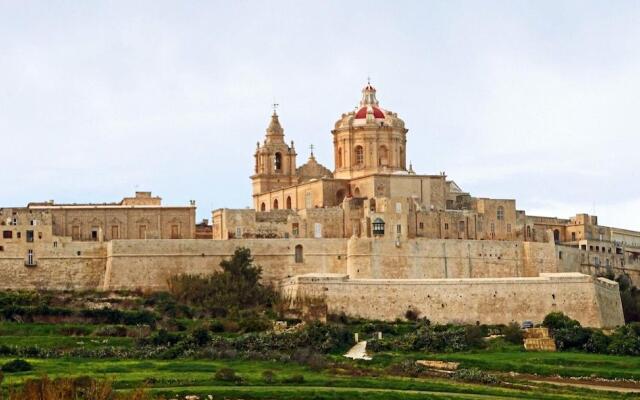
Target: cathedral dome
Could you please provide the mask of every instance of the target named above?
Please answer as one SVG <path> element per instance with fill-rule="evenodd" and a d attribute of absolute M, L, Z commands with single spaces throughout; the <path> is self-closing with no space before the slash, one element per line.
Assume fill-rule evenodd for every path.
<path fill-rule="evenodd" d="M 362 90 L 362 97 L 358 107 L 353 111 L 342 115 L 335 125 L 335 129 L 345 128 L 351 126 L 366 126 L 370 124 L 377 125 L 383 124 L 387 126 L 404 129 L 404 122 L 394 112 L 384 109 L 380 106 L 376 96 L 376 89 L 368 82 Z"/>

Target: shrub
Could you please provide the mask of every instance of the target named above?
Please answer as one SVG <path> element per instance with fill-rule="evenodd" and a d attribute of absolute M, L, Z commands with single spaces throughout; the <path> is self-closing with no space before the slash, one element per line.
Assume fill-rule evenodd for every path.
<path fill-rule="evenodd" d="M 409 308 L 405 313 L 405 318 L 410 321 L 415 321 L 419 318 L 420 312 L 417 310 L 416 310 Z"/>
<path fill-rule="evenodd" d="M 157 346 L 170 346 L 176 344 L 180 339 L 179 335 L 169 333 L 166 329 L 161 329 L 148 340 L 153 344 Z"/>
<path fill-rule="evenodd" d="M 271 329 L 272 323 L 268 320 L 263 318 L 255 317 L 251 317 L 240 320 L 239 325 L 240 329 L 241 329 L 245 332 L 262 332 Z"/>
<path fill-rule="evenodd" d="M 300 348 L 295 350 L 291 356 L 291 360 L 303 365 L 307 366 L 314 371 L 318 371 L 322 369 L 326 366 L 326 360 L 324 356 L 311 348 L 308 347 L 304 348 Z"/>
<path fill-rule="evenodd" d="M 211 341 L 211 336 L 209 332 L 206 328 L 200 327 L 201 328 L 197 328 L 191 333 L 190 337 L 192 342 L 198 346 L 201 347 L 205 345 Z"/>
<path fill-rule="evenodd" d="M 542 325 L 548 328 L 553 331 L 561 329 L 568 329 L 573 328 L 581 324 L 577 321 L 572 319 L 561 312 L 552 312 L 545 316 Z"/>
<path fill-rule="evenodd" d="M 518 324 L 513 322 L 505 326 L 502 330 L 502 334 L 504 335 L 504 339 L 508 342 L 513 344 L 522 345 L 523 343 L 523 333 Z"/>
<path fill-rule="evenodd" d="M 223 323 L 218 320 L 213 320 L 209 325 L 209 330 L 212 332 L 217 333 L 221 333 L 225 331 L 225 328 Z"/>
<path fill-rule="evenodd" d="M 485 335 L 485 328 L 480 326 L 465 326 L 465 342 L 467 346 L 474 348 L 478 348 L 483 347 L 485 343 L 483 339 Z"/>
<path fill-rule="evenodd" d="M 21 372 L 30 371 L 33 369 L 32 365 L 28 362 L 24 360 L 20 359 L 16 359 L 11 361 L 4 364 L 1 369 L 4 372 L 12 373 L 13 372 Z"/>
<path fill-rule="evenodd" d="M 414 378 L 418 377 L 426 372 L 426 368 L 420 365 L 416 364 L 416 362 L 412 360 L 405 360 L 400 363 L 391 365 L 388 369 L 391 374 Z"/>
<path fill-rule="evenodd" d="M 242 381 L 242 378 L 236 374 L 235 370 L 234 370 L 230 368 L 222 368 L 215 373 L 214 378 L 215 380 L 227 382 L 231 382 L 238 383 Z"/>
<path fill-rule="evenodd" d="M 305 379 L 303 375 L 299 374 L 298 374 L 283 379 L 282 381 L 283 383 L 294 384 L 300 384 L 304 383 Z"/>
<path fill-rule="evenodd" d="M 469 382 L 485 384 L 495 384 L 499 383 L 499 379 L 496 376 L 483 371 L 477 368 L 472 368 L 468 369 L 459 369 L 454 372 L 452 376 L 455 379 L 464 381 Z"/>
<path fill-rule="evenodd" d="M 263 381 L 268 384 L 273 384 L 277 382 L 276 376 L 274 372 L 270 370 L 267 370 L 262 373 L 262 375 Z"/>
<path fill-rule="evenodd" d="M 128 332 L 126 326 L 116 325 L 108 326 L 100 327 L 94 331 L 93 335 L 97 336 L 106 337 L 126 337 Z"/>

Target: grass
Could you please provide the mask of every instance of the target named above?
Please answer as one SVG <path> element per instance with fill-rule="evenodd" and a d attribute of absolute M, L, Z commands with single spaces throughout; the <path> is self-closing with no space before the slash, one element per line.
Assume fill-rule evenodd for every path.
<path fill-rule="evenodd" d="M 146 385 L 154 392 L 165 394 L 184 394 L 217 395 L 222 397 L 297 399 L 301 398 L 334 399 L 431 398 L 482 398 L 561 399 L 618 398 L 602 392 L 596 393 L 588 390 L 538 386 L 535 391 L 520 388 L 516 389 L 469 384 L 443 379 L 415 379 L 386 376 L 349 376 L 332 374 L 328 371 L 315 372 L 296 364 L 285 364 L 276 362 L 183 360 L 161 361 L 62 359 L 27 359 L 36 368 L 30 372 L 7 374 L 4 386 L 20 384 L 26 379 L 39 377 L 45 374 L 51 377 L 88 376 L 113 380 L 116 389 L 125 390 Z M 261 375 L 266 370 L 273 371 L 279 383 L 284 378 L 299 374 L 304 375 L 305 383 L 292 386 L 280 383 L 266 385 Z M 215 371 L 225 367 L 233 368 L 244 380 L 240 386 L 217 381 L 214 378 Z M 10 359 L 0 359 L 1 364 Z"/>

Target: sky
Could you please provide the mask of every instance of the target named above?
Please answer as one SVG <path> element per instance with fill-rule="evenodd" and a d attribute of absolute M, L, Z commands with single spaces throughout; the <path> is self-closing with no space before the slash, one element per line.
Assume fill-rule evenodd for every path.
<path fill-rule="evenodd" d="M 0 206 L 25 206 L 29 201 L 84 202 L 111 202 L 138 191 L 154 191 L 167 204 L 182 204 L 196 199 L 199 218 L 208 218 L 214 208 L 243 208 L 251 205 L 251 181 L 256 143 L 263 138 L 275 100 L 287 140 L 295 140 L 299 166 L 306 161 L 312 143 L 317 160 L 333 170 L 331 129 L 342 113 L 353 110 L 360 100 L 361 90 L 370 76 L 382 107 L 398 113 L 408 128 L 407 158 L 417 173 L 436 174 L 442 171 L 473 196 L 516 199 L 516 206 L 529 214 L 568 217 L 584 212 L 598 215 L 600 224 L 640 230 L 640 157 L 640 1 L 593 2 L 587 1 L 250 1 L 0 1 L 0 147 L 2 151 Z"/>

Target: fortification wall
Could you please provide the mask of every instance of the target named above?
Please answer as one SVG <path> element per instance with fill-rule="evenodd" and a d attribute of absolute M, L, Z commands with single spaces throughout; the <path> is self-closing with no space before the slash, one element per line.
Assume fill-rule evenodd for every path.
<path fill-rule="evenodd" d="M 438 279 L 389 280 L 385 279 L 350 279 L 345 275 L 322 275 L 316 274 L 291 278 L 282 282 L 282 290 L 294 299 L 307 296 L 323 298 L 327 303 L 329 312 L 335 314 L 344 313 L 350 316 L 374 319 L 392 320 L 403 318 L 408 308 L 419 311 L 420 315 L 438 323 L 467 323 L 504 324 L 529 320 L 539 324 L 549 312 L 560 311 L 581 322 L 584 326 L 601 327 L 613 327 L 624 323 L 618 290 L 615 282 L 576 273 L 564 274 L 543 274 L 539 277 L 531 278 Z"/>
<path fill-rule="evenodd" d="M 0 288 L 7 289 L 42 290 L 46 289 L 59 290 L 82 290 L 98 288 L 104 276 L 105 270 L 106 247 L 103 243 L 89 242 L 56 242 L 56 248 L 51 243 L 45 244 L 41 242 L 8 246 L 0 257 Z M 33 265 L 26 266 L 26 256 L 28 249 L 33 251 Z"/>
<path fill-rule="evenodd" d="M 538 276 L 538 272 L 557 272 L 557 267 L 554 247 L 553 243 L 538 243 L 511 241 L 419 239 L 402 240 L 398 245 L 394 240 L 373 238 L 350 238 L 348 245 L 347 274 L 354 279 L 422 279 L 510 277 Z"/>
<path fill-rule="evenodd" d="M 315 272 L 334 273 L 344 273 L 346 269 L 346 239 L 245 239 L 243 240 L 212 241 L 200 240 L 127 240 L 111 242 L 106 263 L 107 271 L 102 289 L 141 288 L 159 290 L 166 288 L 167 280 L 170 276 L 180 274 L 209 274 L 217 270 L 221 261 L 231 256 L 237 247 L 246 247 L 250 249 L 256 263 L 263 268 L 263 278 L 269 282 L 296 275 Z M 298 244 L 302 246 L 302 262 L 295 262 L 295 248 Z"/>

